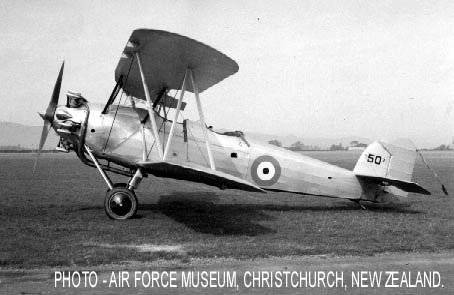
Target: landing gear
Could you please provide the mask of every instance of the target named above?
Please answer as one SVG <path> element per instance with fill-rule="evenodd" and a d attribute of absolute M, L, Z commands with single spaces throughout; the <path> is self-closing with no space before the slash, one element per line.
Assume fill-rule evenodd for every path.
<path fill-rule="evenodd" d="M 85 145 L 85 149 L 102 176 L 109 188 L 106 194 L 104 205 L 105 211 L 108 217 L 115 220 L 123 220 L 132 218 L 136 214 L 138 207 L 138 201 L 133 189 L 137 188 L 144 176 L 139 168 L 137 169 L 133 176 L 129 180 L 128 184 L 122 183 L 113 184 L 112 182 L 101 166 L 96 158 L 91 151 L 89 147 Z"/>
<path fill-rule="evenodd" d="M 110 218 L 116 220 L 123 220 L 131 218 L 135 215 L 137 211 L 138 205 L 137 197 L 132 189 L 128 189 L 126 184 L 116 184 L 113 188 L 108 190 L 106 196 L 104 204 L 106 214 Z"/>
<path fill-rule="evenodd" d="M 361 204 L 359 200 L 355 199 L 350 199 L 350 200 L 359 205 L 362 210 L 367 210 L 367 208 L 362 204 Z"/>

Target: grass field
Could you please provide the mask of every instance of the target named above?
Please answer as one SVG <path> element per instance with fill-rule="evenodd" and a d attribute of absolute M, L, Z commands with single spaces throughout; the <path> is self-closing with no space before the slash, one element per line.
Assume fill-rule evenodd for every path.
<path fill-rule="evenodd" d="M 438 184 L 419 159 L 416 165 L 414 179 L 432 192 L 431 196 L 410 195 L 408 204 L 393 206 L 367 205 L 370 210 L 361 210 L 356 203 L 344 200 L 276 193 L 259 194 L 230 190 L 225 191 L 199 184 L 151 177 L 145 179 L 137 193 L 140 205 L 137 218 L 123 222 L 109 220 L 102 209 L 106 186 L 97 170 L 83 165 L 74 155 L 46 154 L 42 156 L 38 174 L 32 175 L 34 154 L 0 154 L 0 193 L 2 204 L 0 208 L 0 267 L 27 268 L 43 266 L 82 266 L 163 259 L 179 259 L 183 261 L 196 257 L 228 257 L 241 258 L 318 254 L 351 255 L 369 255 L 385 252 L 437 252 L 454 250 L 454 198 L 444 196 Z M 426 152 L 425 157 L 442 179 L 450 193 L 454 196 L 454 153 Z M 352 170 L 359 154 L 350 152 L 310 152 L 309 155 Z M 124 178 L 113 177 L 118 182 L 125 182 Z"/>

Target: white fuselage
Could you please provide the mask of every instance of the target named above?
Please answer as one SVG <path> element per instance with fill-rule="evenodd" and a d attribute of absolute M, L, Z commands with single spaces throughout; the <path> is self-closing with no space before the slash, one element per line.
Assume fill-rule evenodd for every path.
<path fill-rule="evenodd" d="M 251 182 L 266 190 L 282 191 L 331 197 L 373 200 L 379 192 L 377 186 L 364 183 L 351 171 L 281 148 L 270 145 L 258 143 L 240 136 L 221 134 L 208 129 L 208 137 L 217 170 Z M 142 125 L 140 119 L 146 118 L 147 110 L 112 106 L 106 114 L 102 114 L 102 105 L 89 104 L 90 110 L 85 138 L 85 144 L 89 146 L 98 157 L 122 164 L 127 163 L 131 166 L 138 162 L 143 160 L 145 147 L 148 162 L 161 161 L 156 145 L 149 118 Z M 201 123 L 187 120 L 184 124 L 176 124 L 173 140 L 166 160 L 172 163 L 178 164 L 210 167 Z M 168 137 L 172 122 L 156 115 L 161 145 L 165 145 Z"/>

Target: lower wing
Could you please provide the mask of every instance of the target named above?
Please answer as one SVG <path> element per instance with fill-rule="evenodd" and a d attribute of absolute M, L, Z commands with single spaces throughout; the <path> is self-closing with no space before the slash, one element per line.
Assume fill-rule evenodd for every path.
<path fill-rule="evenodd" d="M 141 161 L 136 164 L 145 171 L 144 172 L 151 174 L 158 177 L 174 178 L 175 179 L 192 181 L 218 187 L 222 189 L 226 188 L 257 192 L 265 192 L 261 188 L 247 181 L 219 171 L 212 170 L 212 169 L 200 166 L 187 166 L 185 165 L 167 162 L 151 162 Z"/>

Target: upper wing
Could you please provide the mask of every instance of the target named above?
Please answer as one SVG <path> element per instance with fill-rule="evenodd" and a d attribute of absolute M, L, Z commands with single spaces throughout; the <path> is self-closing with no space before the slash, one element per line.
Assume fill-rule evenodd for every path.
<path fill-rule="evenodd" d="M 181 35 L 159 30 L 138 29 L 132 33 L 116 68 L 115 75 L 116 82 L 122 77 L 129 77 L 123 80 L 122 88 L 128 93 L 138 98 L 145 99 L 142 81 L 137 61 L 135 57 L 135 52 L 139 52 L 140 57 L 144 74 L 150 93 L 155 93 L 159 91 L 164 87 L 171 89 L 180 89 L 185 73 L 186 69 L 191 68 L 196 79 L 199 91 L 200 93 L 231 75 L 237 72 L 239 68 L 236 62 L 217 50 L 197 41 Z M 191 83 L 188 83 L 186 87 L 187 91 L 193 92 Z"/>
<path fill-rule="evenodd" d="M 237 177 L 218 171 L 212 170 L 208 168 L 199 166 L 195 167 L 191 167 L 183 165 L 166 162 L 151 162 L 141 161 L 137 163 L 140 168 L 144 169 L 144 171 L 159 177 L 165 177 L 196 182 L 203 183 L 221 188 L 239 189 L 241 190 L 259 192 L 264 192 L 262 189 L 251 183 Z"/>

